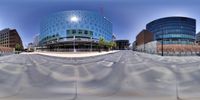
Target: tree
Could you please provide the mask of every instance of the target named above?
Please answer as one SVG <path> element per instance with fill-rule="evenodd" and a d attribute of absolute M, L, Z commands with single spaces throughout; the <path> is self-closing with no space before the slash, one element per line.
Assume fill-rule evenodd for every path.
<path fill-rule="evenodd" d="M 117 45 L 115 42 L 111 41 L 110 42 L 106 42 L 105 45 L 108 51 L 110 50 L 114 50 L 112 49 L 115 48 Z"/>
<path fill-rule="evenodd" d="M 108 52 L 112 47 L 112 43 L 110 42 L 106 42 L 105 45 Z"/>
<path fill-rule="evenodd" d="M 19 45 L 18 42 L 15 46 L 15 50 L 18 51 L 22 50 L 21 49 L 20 43 Z"/>
<path fill-rule="evenodd" d="M 105 41 L 104 38 L 100 37 L 99 40 L 99 49 L 100 53 L 102 49 L 105 45 Z"/>
<path fill-rule="evenodd" d="M 117 46 L 116 42 L 111 41 L 111 49 L 118 47 Z"/>

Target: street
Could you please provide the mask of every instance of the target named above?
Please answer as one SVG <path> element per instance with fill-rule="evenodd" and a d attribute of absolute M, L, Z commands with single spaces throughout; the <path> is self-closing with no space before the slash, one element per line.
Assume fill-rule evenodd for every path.
<path fill-rule="evenodd" d="M 178 100 L 200 100 L 200 57 L 196 56 L 178 57 L 162 56 L 147 54 L 126 50 L 115 53 L 93 57 L 81 58 L 61 58 L 32 54 L 26 54 L 12 55 L 0 57 L 0 100 Z"/>

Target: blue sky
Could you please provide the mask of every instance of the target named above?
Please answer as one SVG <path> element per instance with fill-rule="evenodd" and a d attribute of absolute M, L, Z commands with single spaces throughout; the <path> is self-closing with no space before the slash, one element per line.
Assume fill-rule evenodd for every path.
<path fill-rule="evenodd" d="M 22 38 L 24 44 L 26 47 L 28 43 L 33 41 L 34 35 L 39 33 L 39 28 L 40 22 L 43 17 L 47 16 L 52 13 L 61 11 L 70 10 L 86 10 L 98 12 L 100 13 L 102 11 L 99 9 L 103 8 L 103 15 L 109 19 L 113 24 L 113 33 L 115 33 L 118 39 L 129 39 L 131 43 L 135 40 L 135 36 L 144 28 L 147 23 L 158 18 L 166 17 L 171 16 L 182 16 L 194 18 L 197 20 L 197 32 L 200 31 L 199 23 L 200 21 L 200 1 L 196 0 L 0 0 L 0 29 L 7 28 L 7 27 L 12 28 L 16 28 Z"/>

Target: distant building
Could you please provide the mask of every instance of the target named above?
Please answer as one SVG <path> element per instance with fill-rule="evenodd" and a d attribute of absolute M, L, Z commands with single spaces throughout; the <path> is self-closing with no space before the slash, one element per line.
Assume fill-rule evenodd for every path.
<path fill-rule="evenodd" d="M 129 44 L 130 46 L 129 40 L 115 40 L 115 41 L 117 45 L 116 49 L 121 50 L 125 50 L 129 49 Z"/>
<path fill-rule="evenodd" d="M 28 46 L 27 50 L 28 48 L 28 51 L 34 51 L 34 44 L 33 43 L 29 43 Z"/>
<path fill-rule="evenodd" d="M 33 43 L 29 43 L 28 46 L 28 48 L 30 48 L 34 47 Z"/>
<path fill-rule="evenodd" d="M 196 43 L 200 45 L 200 33 L 199 31 L 196 35 Z"/>
<path fill-rule="evenodd" d="M 116 39 L 116 35 L 114 33 L 112 36 L 112 41 L 115 41 Z"/>
<path fill-rule="evenodd" d="M 135 51 L 136 49 L 136 42 L 135 40 L 132 44 L 132 50 Z"/>
<path fill-rule="evenodd" d="M 2 45 L 4 47 L 15 48 L 17 44 L 18 46 L 19 44 L 19 49 L 21 49 L 22 51 L 23 47 L 22 41 L 16 29 L 11 29 L 7 28 L 0 31 L 0 45 Z"/>
<path fill-rule="evenodd" d="M 39 45 L 39 34 L 36 34 L 34 37 L 33 41 L 33 45 L 34 47 L 38 47 Z"/>

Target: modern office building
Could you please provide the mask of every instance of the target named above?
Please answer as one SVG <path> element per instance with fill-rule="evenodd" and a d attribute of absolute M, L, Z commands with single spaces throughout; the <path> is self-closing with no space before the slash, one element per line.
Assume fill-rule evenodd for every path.
<path fill-rule="evenodd" d="M 63 51 L 70 50 L 75 50 L 73 51 L 80 50 L 86 50 L 95 49 L 96 46 L 98 42 L 99 38 L 104 38 L 105 41 L 112 41 L 112 35 L 113 37 L 112 30 L 112 24 L 109 20 L 102 16 L 98 13 L 87 11 L 77 10 L 73 10 L 71 11 L 66 11 L 55 13 L 49 16 L 45 17 L 41 24 L 40 30 L 39 41 L 40 46 L 46 47 L 47 49 L 54 50 L 65 50 Z"/>
<path fill-rule="evenodd" d="M 116 47 L 117 50 L 125 50 L 129 49 L 129 44 L 130 46 L 129 40 L 115 40 L 117 46 Z"/>
<path fill-rule="evenodd" d="M 163 18 L 155 20 L 151 22 L 146 25 L 146 29 L 154 34 L 154 40 L 155 40 L 161 43 L 166 44 L 194 44 L 195 40 L 196 28 L 196 20 L 191 18 L 183 17 L 165 17 L 167 18 Z"/>
<path fill-rule="evenodd" d="M 15 48 L 17 44 L 19 46 L 19 50 L 20 48 L 22 51 L 23 47 L 22 41 L 16 29 L 11 29 L 7 28 L 0 31 L 0 45 L 2 45 L 4 47 Z"/>
<path fill-rule="evenodd" d="M 200 33 L 199 31 L 196 35 L 196 42 L 199 46 L 200 44 Z"/>

